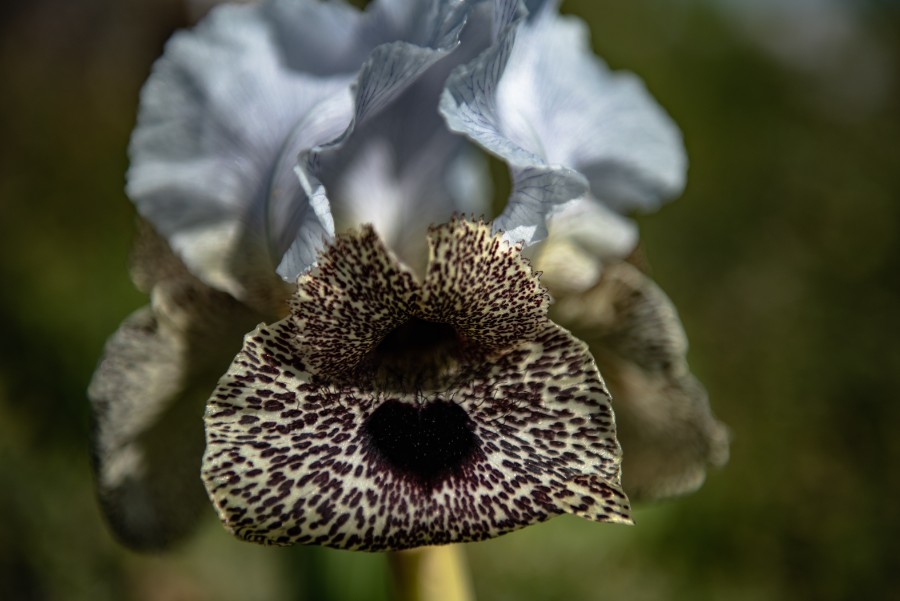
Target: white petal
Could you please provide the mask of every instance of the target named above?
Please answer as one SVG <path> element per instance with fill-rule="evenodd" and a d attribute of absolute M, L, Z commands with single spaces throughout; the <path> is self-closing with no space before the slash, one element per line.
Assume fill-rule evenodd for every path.
<path fill-rule="evenodd" d="M 548 242 L 565 238 L 583 248 L 600 261 L 625 258 L 633 251 L 638 241 L 638 230 L 634 222 L 610 210 L 590 197 L 586 196 L 575 200 L 551 215 L 549 222 L 550 233 Z"/>
<path fill-rule="evenodd" d="M 584 196 L 565 205 L 549 218 L 549 236 L 528 253 L 533 257 L 535 268 L 543 273 L 542 282 L 556 294 L 571 294 L 585 291 L 595 285 L 600 277 L 604 263 L 611 260 L 621 260 L 633 251 L 639 239 L 636 223 L 611 211 L 588 196 Z"/>

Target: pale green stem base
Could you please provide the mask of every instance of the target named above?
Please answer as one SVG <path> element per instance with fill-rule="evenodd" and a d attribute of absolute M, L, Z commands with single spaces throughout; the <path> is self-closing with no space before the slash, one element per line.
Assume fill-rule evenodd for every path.
<path fill-rule="evenodd" d="M 409 550 L 387 553 L 394 586 L 395 601 L 475 601 L 461 544 L 443 546 L 423 547 Z"/>

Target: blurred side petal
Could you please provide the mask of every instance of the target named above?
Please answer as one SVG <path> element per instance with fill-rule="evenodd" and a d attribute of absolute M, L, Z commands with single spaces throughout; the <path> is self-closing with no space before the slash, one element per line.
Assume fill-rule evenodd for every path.
<path fill-rule="evenodd" d="M 556 293 L 567 294 L 585 291 L 596 284 L 602 271 L 604 263 L 621 259 L 628 256 L 634 249 L 638 240 L 637 225 L 631 220 L 608 209 L 591 198 L 585 196 L 568 203 L 549 218 L 549 236 L 529 251 L 535 258 L 535 267 L 543 273 L 542 282 Z"/>
<path fill-rule="evenodd" d="M 149 550 L 165 548 L 189 534 L 208 501 L 198 478 L 204 443 L 200 418 L 206 398 L 238 348 L 241 333 L 249 329 L 260 317 L 227 295 L 211 289 L 191 277 L 170 254 L 147 263 L 141 251 L 133 274 L 138 285 L 152 285 L 152 304 L 131 314 L 110 338 L 87 391 L 92 405 L 93 431 L 93 457 L 99 500 L 107 520 L 116 536 L 132 548 Z"/>
<path fill-rule="evenodd" d="M 187 401 L 185 376 L 182 361 L 185 352 L 181 341 L 160 331 L 159 324 L 148 306 L 129 316 L 107 343 L 103 357 L 87 391 L 92 403 L 94 426 L 93 452 L 99 499 L 106 518 L 116 536 L 125 544 L 138 549 L 163 549 L 190 532 L 205 502 L 202 488 L 193 473 L 194 459 L 202 454 L 203 440 L 199 430 L 192 435 L 181 431 L 190 420 L 180 413 L 192 406 L 196 412 L 203 400 L 201 393 Z"/>
<path fill-rule="evenodd" d="M 629 263 L 620 262 L 605 265 L 599 284 L 582 294 L 562 295 L 551 311 L 554 319 L 570 328 L 574 334 L 587 342 L 610 388 L 616 413 L 618 431 L 623 450 L 623 486 L 633 500 L 660 498 L 691 492 L 703 483 L 708 465 L 721 466 L 728 460 L 728 431 L 711 413 L 705 390 L 690 372 L 686 360 L 687 340 L 672 302 L 651 280 Z"/>
<path fill-rule="evenodd" d="M 677 194 L 683 188 L 686 160 L 677 128 L 632 74 L 613 74 L 590 51 L 584 24 L 576 18 L 557 16 L 554 2 L 549 2 L 528 19 L 515 20 L 500 36 L 496 44 L 474 61 L 458 69 L 449 80 L 440 106 L 450 128 L 463 134 L 509 163 L 514 187 L 507 206 L 495 225 L 528 244 L 546 237 L 545 218 L 560 205 L 587 193 L 618 211 L 658 206 L 659 201 Z"/>

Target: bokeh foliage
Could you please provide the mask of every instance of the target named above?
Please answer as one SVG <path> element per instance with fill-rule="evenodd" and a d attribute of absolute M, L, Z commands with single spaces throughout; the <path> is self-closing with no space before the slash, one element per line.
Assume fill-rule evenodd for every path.
<path fill-rule="evenodd" d="M 709 390 L 715 410 L 733 431 L 732 460 L 695 495 L 639 510 L 633 529 L 564 518 L 468 548 L 476 590 L 482 600 L 900 599 L 900 510 L 900 439 L 892 432 L 900 422 L 900 202 L 900 120 L 895 81 L 886 81 L 879 101 L 854 103 L 841 81 L 822 82 L 761 50 L 718 3 L 685 0 L 571 1 L 564 8 L 589 20 L 595 49 L 614 67 L 635 70 L 683 129 L 691 162 L 689 185 L 681 199 L 654 215 L 640 217 L 644 249 L 657 280 L 677 303 L 692 343 L 691 364 Z M 106 337 L 125 315 L 145 302 L 126 277 L 127 256 L 134 231 L 134 212 L 124 196 L 125 151 L 141 84 L 170 31 L 189 22 L 177 0 L 13 1 L 0 7 L 0 133 L 0 326 L 0 598 L 16 600 L 385 599 L 389 585 L 381 556 L 312 549 L 267 549 L 233 541 L 210 515 L 195 539 L 169 555 L 143 557 L 120 548 L 105 529 L 93 497 L 88 451 L 89 419 L 84 390 Z M 900 18 L 890 2 L 870 2 L 857 8 L 864 39 L 877 41 L 881 61 L 900 66 Z"/>

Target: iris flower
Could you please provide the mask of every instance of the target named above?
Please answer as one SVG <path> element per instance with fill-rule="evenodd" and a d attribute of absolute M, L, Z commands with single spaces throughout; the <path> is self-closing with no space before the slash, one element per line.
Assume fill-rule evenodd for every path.
<path fill-rule="evenodd" d="M 272 0 L 258 4 L 218 7 L 194 29 L 174 35 L 142 91 L 138 122 L 131 140 L 127 192 L 141 217 L 131 276 L 151 302 L 131 315 L 110 338 L 89 389 L 94 418 L 94 458 L 100 502 L 116 535 L 136 548 L 163 548 L 187 535 L 211 500 L 225 526 L 242 539 L 269 544 L 312 543 L 351 549 L 384 550 L 489 538 L 564 512 L 602 521 L 629 522 L 631 499 L 679 494 L 700 486 L 708 463 L 724 462 L 728 440 L 686 364 L 686 340 L 672 304 L 628 258 L 638 239 L 628 212 L 653 209 L 682 190 L 686 164 L 679 131 L 634 75 L 612 72 L 590 51 L 584 24 L 547 0 L 376 0 L 364 12 L 338 1 Z M 464 216 L 491 216 L 483 150 L 507 163 L 512 187 L 504 209 L 489 222 Z"/>

